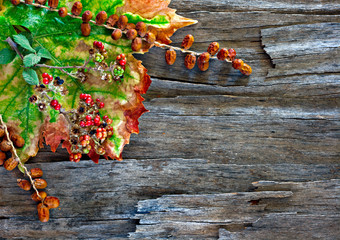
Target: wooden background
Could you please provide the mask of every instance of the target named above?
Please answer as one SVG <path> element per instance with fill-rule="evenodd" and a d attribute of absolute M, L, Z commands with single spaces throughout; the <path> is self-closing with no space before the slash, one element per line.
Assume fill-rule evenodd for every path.
<path fill-rule="evenodd" d="M 0 167 L 0 239 L 50 238 L 59 239 L 85 238 L 106 239 L 288 239 L 340 239 L 340 108 L 340 1 L 336 0 L 218 0 L 173 0 L 170 6 L 177 9 L 179 14 L 198 20 L 198 24 L 178 31 L 172 38 L 175 45 L 179 46 L 182 39 L 189 32 L 195 36 L 194 50 L 204 51 L 210 42 L 218 41 L 222 47 L 235 47 L 239 57 L 246 60 L 253 68 L 253 75 L 247 78 L 227 65 L 215 60 L 211 62 L 209 72 L 202 73 L 196 68 L 190 72 L 183 67 L 184 55 L 179 54 L 177 62 L 171 68 L 165 64 L 163 49 L 153 49 L 144 56 L 137 56 L 149 70 L 153 82 L 147 94 L 145 105 L 151 111 L 140 118 L 141 134 L 132 136 L 130 145 L 125 148 L 123 162 L 101 161 L 97 166 L 87 159 L 77 163 L 69 162 L 67 152 L 61 148 L 53 155 L 48 148 L 41 150 L 36 158 L 32 159 L 28 167 L 42 167 L 48 184 L 47 192 L 60 198 L 61 207 L 52 211 L 49 224 L 42 224 L 37 219 L 36 204 L 32 202 L 29 195 L 16 186 L 16 178 L 21 175 L 17 172 L 7 172 Z"/>

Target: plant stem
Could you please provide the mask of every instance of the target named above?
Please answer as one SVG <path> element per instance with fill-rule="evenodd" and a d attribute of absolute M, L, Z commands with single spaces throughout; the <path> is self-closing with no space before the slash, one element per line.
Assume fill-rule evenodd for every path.
<path fill-rule="evenodd" d="M 8 42 L 8 43 L 15 52 L 19 55 L 22 60 L 23 58 L 23 56 L 17 47 L 17 44 L 10 38 L 12 37 L 9 37 L 4 41 Z"/>

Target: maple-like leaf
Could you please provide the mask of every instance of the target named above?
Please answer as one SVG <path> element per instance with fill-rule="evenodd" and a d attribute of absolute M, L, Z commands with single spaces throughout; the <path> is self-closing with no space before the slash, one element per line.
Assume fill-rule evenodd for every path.
<path fill-rule="evenodd" d="M 68 94 L 63 97 L 57 94 L 52 96 L 59 101 L 66 110 L 77 108 L 80 93 L 89 93 L 95 98 L 101 98 L 105 104 L 105 108 L 100 113 L 108 115 L 113 120 L 114 134 L 109 140 L 105 142 L 106 153 L 105 157 L 121 160 L 123 147 L 129 143 L 131 133 L 138 133 L 138 118 L 146 111 L 141 94 L 146 93 L 151 81 L 140 61 L 136 60 L 132 55 L 131 41 L 123 38 L 117 41 L 113 41 L 110 36 L 112 31 L 100 26 L 91 24 L 91 34 L 88 38 L 82 36 L 80 28 L 81 20 L 69 17 L 60 18 L 57 12 L 22 4 L 14 7 L 8 0 L 0 4 L 0 50 L 10 47 L 4 40 L 17 34 L 12 26 L 21 26 L 30 31 L 31 45 L 39 53 L 42 48 L 47 49 L 50 54 L 45 60 L 48 65 L 63 66 L 82 65 L 88 56 L 88 52 L 94 40 L 103 42 L 108 52 L 109 57 L 108 62 L 113 61 L 120 53 L 125 53 L 127 57 L 127 64 L 122 83 L 107 83 L 94 74 L 85 83 L 81 83 L 78 79 L 72 78 L 57 70 L 38 68 L 37 72 L 40 77 L 42 72 L 47 72 L 55 76 L 60 76 L 66 80 L 64 85 L 68 90 Z M 34 104 L 29 103 L 28 99 L 34 92 L 34 86 L 28 85 L 22 77 L 23 67 L 23 61 L 17 56 L 12 62 L 6 65 L 0 65 L 0 112 L 9 126 L 13 128 L 24 137 L 26 143 L 24 148 L 19 153 L 22 160 L 26 160 L 31 156 L 35 156 L 40 142 L 40 147 L 43 141 L 51 146 L 52 151 L 56 150 L 61 141 L 65 141 L 63 145 L 70 151 L 68 122 L 54 110 L 40 112 Z M 173 9 L 167 8 L 170 1 L 156 0 L 144 0 L 136 1 L 128 0 L 94 1 L 82 0 L 83 10 L 90 10 L 94 13 L 104 10 L 110 15 L 115 13 L 127 15 L 129 22 L 145 21 L 150 28 L 157 31 L 157 41 L 164 43 L 170 43 L 169 37 L 179 28 L 196 22 L 195 21 L 178 16 Z M 65 6 L 70 10 L 74 1 L 63 0 L 59 2 L 59 7 Z M 92 151 L 88 154 L 94 161 L 98 163 L 99 155 Z"/>

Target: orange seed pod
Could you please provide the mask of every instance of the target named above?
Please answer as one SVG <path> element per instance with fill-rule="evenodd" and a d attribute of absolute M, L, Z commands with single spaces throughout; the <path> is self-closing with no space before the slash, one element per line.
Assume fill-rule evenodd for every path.
<path fill-rule="evenodd" d="M 122 36 L 122 31 L 120 29 L 116 29 L 112 32 L 111 36 L 113 40 L 119 40 Z"/>
<path fill-rule="evenodd" d="M 194 42 L 194 37 L 190 34 L 189 34 L 185 36 L 182 42 L 182 48 L 187 49 L 189 49 L 192 45 Z"/>
<path fill-rule="evenodd" d="M 13 158 L 9 158 L 9 159 L 5 161 L 4 166 L 5 169 L 9 171 L 11 171 L 17 167 L 18 163 L 18 161 Z"/>
<path fill-rule="evenodd" d="M 92 19 L 93 15 L 91 11 L 88 10 L 84 12 L 82 16 L 82 21 L 85 23 L 87 23 Z"/>
<path fill-rule="evenodd" d="M 139 36 L 144 37 L 147 31 L 147 27 L 145 23 L 143 22 L 138 22 L 136 25 L 135 29 L 136 29 Z"/>
<path fill-rule="evenodd" d="M 149 44 L 153 44 L 154 43 L 156 39 L 155 35 L 151 32 L 147 32 L 144 37 L 145 37 L 145 39 Z"/>
<path fill-rule="evenodd" d="M 189 54 L 185 57 L 185 61 L 184 64 L 186 68 L 190 70 L 191 69 L 193 69 L 196 63 L 196 56 L 193 54 Z"/>
<path fill-rule="evenodd" d="M 68 12 L 66 7 L 61 7 L 58 11 L 59 16 L 62 17 L 66 17 Z"/>
<path fill-rule="evenodd" d="M 18 186 L 22 189 L 26 191 L 29 191 L 31 188 L 31 183 L 27 180 L 22 179 L 18 179 L 17 182 Z"/>
<path fill-rule="evenodd" d="M 142 47 L 142 39 L 138 37 L 137 37 L 132 41 L 131 45 L 131 49 L 136 52 L 138 52 Z"/>
<path fill-rule="evenodd" d="M 59 207 L 60 203 L 59 199 L 56 197 L 51 196 L 47 196 L 44 200 L 44 204 L 50 209 L 52 208 L 56 208 Z"/>
<path fill-rule="evenodd" d="M 126 35 L 128 39 L 132 40 L 136 38 L 137 36 L 137 31 L 135 29 L 131 29 L 127 31 Z"/>
<path fill-rule="evenodd" d="M 43 171 L 39 168 L 34 168 L 30 170 L 31 177 L 34 178 L 39 178 L 43 176 Z"/>
<path fill-rule="evenodd" d="M 81 25 L 81 29 L 82 35 L 86 37 L 90 35 L 91 31 L 91 27 L 89 23 L 82 23 Z"/>
<path fill-rule="evenodd" d="M 217 42 L 212 42 L 209 46 L 207 52 L 212 56 L 216 54 L 218 52 L 219 48 L 219 43 Z"/>
<path fill-rule="evenodd" d="M 57 8 L 59 3 L 59 0 L 48 0 L 48 6 L 51 8 Z"/>
<path fill-rule="evenodd" d="M 43 179 L 39 178 L 34 180 L 34 184 L 37 189 L 43 189 L 47 187 L 47 182 Z"/>
<path fill-rule="evenodd" d="M 122 30 L 123 30 L 125 29 L 128 22 L 128 18 L 124 15 L 121 15 L 119 18 L 118 22 L 117 23 L 117 27 Z"/>
<path fill-rule="evenodd" d="M 81 2 L 77 1 L 79 2 L 75 2 L 72 7 L 71 12 L 73 14 L 77 16 L 79 16 L 81 14 L 82 10 L 83 7 Z"/>
<path fill-rule="evenodd" d="M 35 202 L 39 202 L 46 198 L 47 194 L 47 193 L 43 191 L 39 191 L 39 196 L 40 194 L 41 198 L 39 197 L 38 196 L 36 192 L 34 192 L 31 196 L 32 200 L 37 201 Z"/>
<path fill-rule="evenodd" d="M 175 63 L 177 54 L 176 55 L 176 51 L 172 48 L 170 48 L 170 49 L 166 51 L 165 58 L 166 61 L 168 65 L 173 65 Z"/>
<path fill-rule="evenodd" d="M 12 136 L 11 134 L 11 138 L 10 136 L 12 143 L 13 141 L 14 146 L 18 148 L 22 148 L 24 146 L 25 142 L 25 141 L 21 136 L 17 134 L 13 134 Z"/>
<path fill-rule="evenodd" d="M 37 207 L 39 220 L 42 222 L 48 222 L 49 220 L 49 210 L 47 206 L 41 203 L 39 203 Z"/>
<path fill-rule="evenodd" d="M 111 26 L 109 27 L 114 27 L 118 21 L 119 19 L 118 15 L 114 14 L 110 16 L 107 21 L 107 25 Z"/>
<path fill-rule="evenodd" d="M 104 24 L 106 22 L 107 18 L 107 13 L 104 11 L 102 11 L 98 13 L 95 20 L 98 25 Z"/>
<path fill-rule="evenodd" d="M 242 74 L 247 75 L 247 76 L 251 75 L 252 71 L 252 69 L 248 64 L 244 63 L 244 64 L 240 70 Z"/>
<path fill-rule="evenodd" d="M 205 71 L 208 70 L 209 66 L 209 64 L 210 56 L 208 52 L 204 52 L 206 53 L 203 53 L 198 57 L 197 64 L 199 68 L 201 71 Z"/>

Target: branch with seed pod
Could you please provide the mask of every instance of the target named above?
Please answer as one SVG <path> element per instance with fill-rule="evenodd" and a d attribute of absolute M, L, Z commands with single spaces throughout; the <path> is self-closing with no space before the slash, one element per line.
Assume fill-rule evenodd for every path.
<path fill-rule="evenodd" d="M 46 192 L 37 190 L 39 189 L 43 189 L 47 187 L 47 182 L 41 178 L 44 172 L 39 168 L 34 168 L 29 171 L 24 165 L 21 161 L 17 154 L 15 146 L 18 147 L 23 147 L 25 142 L 23 138 L 18 135 L 14 134 L 10 136 L 7 126 L 4 122 L 1 113 L 0 116 L 0 137 L 6 138 L 7 140 L 1 142 L 6 142 L 6 148 L 1 145 L 1 150 L 10 151 L 15 157 L 11 157 L 4 162 L 4 168 L 9 171 L 13 170 L 19 165 L 20 167 L 28 177 L 30 181 L 23 179 L 18 179 L 18 186 L 25 191 L 30 191 L 32 187 L 35 192 L 31 196 L 34 201 L 39 202 L 37 207 L 39 220 L 42 222 L 49 222 L 49 209 L 56 208 L 58 207 L 60 203 L 58 198 L 50 196 L 47 196 Z"/>
<path fill-rule="evenodd" d="M 115 14 L 108 17 L 106 12 L 102 11 L 97 14 L 94 22 L 92 12 L 87 10 L 80 16 L 83 9 L 82 2 L 75 2 L 72 7 L 70 14 L 65 6 L 59 9 L 57 9 L 60 0 L 48 0 L 48 6 L 50 7 L 45 6 L 46 1 L 37 1 L 35 2 L 27 0 L 23 1 L 17 0 L 11 0 L 12 4 L 16 6 L 21 3 L 31 5 L 49 10 L 58 12 L 60 17 L 64 17 L 68 16 L 82 20 L 81 31 L 84 36 L 89 36 L 91 32 L 91 27 L 90 23 L 102 26 L 113 31 L 111 35 L 113 40 L 119 40 L 124 34 L 131 42 L 131 48 L 134 52 L 138 52 L 142 49 L 143 41 L 150 47 L 155 46 L 166 50 L 165 59 L 168 65 L 173 65 L 176 60 L 176 51 L 189 54 L 185 58 L 184 64 L 187 69 L 193 69 L 197 61 L 198 68 L 202 71 L 207 71 L 209 67 L 209 63 L 210 59 L 216 59 L 232 63 L 232 67 L 238 70 L 245 75 L 250 75 L 252 72 L 252 68 L 241 59 L 236 59 L 236 51 L 231 48 L 229 49 L 223 48 L 219 50 L 220 47 L 218 42 L 212 42 L 209 46 L 206 52 L 200 53 L 189 50 L 194 42 L 194 37 L 190 34 L 185 37 L 182 43 L 182 48 L 176 47 L 158 42 L 157 41 L 157 37 L 155 32 L 147 31 L 147 25 L 143 22 L 138 22 L 136 25 L 132 23 L 128 23 L 128 18 L 124 15 L 119 16 Z M 63 69 L 61 70 L 68 73 Z"/>

